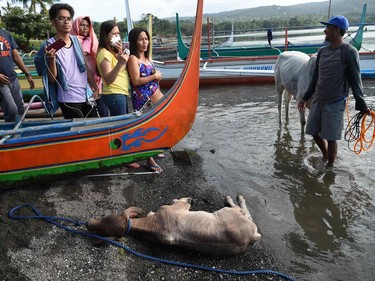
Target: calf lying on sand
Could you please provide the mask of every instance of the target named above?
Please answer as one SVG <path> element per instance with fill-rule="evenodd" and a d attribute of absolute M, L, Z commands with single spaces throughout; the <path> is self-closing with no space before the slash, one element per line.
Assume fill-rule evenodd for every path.
<path fill-rule="evenodd" d="M 124 211 L 122 215 L 110 215 L 99 220 L 95 219 L 90 220 L 87 226 L 88 230 L 96 233 L 100 235 L 117 239 L 125 235 L 140 236 L 147 240 L 173 245 L 182 246 L 200 252 L 212 255 L 232 255 L 242 253 L 248 250 L 250 246 L 261 238 L 257 228 L 247 208 L 243 196 L 239 195 L 237 199 L 239 206 L 235 205 L 231 197 L 227 195 L 226 202 L 230 207 L 225 207 L 213 213 L 201 211 L 189 211 L 190 208 L 191 198 L 174 199 L 171 205 L 162 205 L 155 213 L 151 212 L 145 217 L 141 217 L 144 212 L 140 208 L 134 207 L 130 207 Z"/>

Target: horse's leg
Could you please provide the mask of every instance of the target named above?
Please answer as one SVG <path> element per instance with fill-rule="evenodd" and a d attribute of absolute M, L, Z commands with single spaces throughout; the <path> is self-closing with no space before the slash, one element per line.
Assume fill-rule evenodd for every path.
<path fill-rule="evenodd" d="M 304 111 L 300 111 L 300 121 L 302 129 L 303 129 L 306 124 L 305 113 Z"/>
<path fill-rule="evenodd" d="M 279 122 L 281 125 L 282 106 L 283 101 L 284 87 L 282 84 L 280 84 L 276 86 L 276 89 L 278 97 L 278 108 L 279 118 Z"/>
<path fill-rule="evenodd" d="M 292 97 L 292 96 L 289 92 L 285 90 L 284 93 L 284 100 L 285 108 L 286 122 L 290 121 L 289 120 L 289 112 L 290 104 Z"/>

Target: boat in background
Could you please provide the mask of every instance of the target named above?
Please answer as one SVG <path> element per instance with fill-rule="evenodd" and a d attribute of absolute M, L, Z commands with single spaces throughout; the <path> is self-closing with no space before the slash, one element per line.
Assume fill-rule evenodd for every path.
<path fill-rule="evenodd" d="M 324 46 L 324 42 L 317 44 L 287 44 L 270 47 L 269 45 L 248 46 L 238 47 L 225 47 L 203 48 L 201 50 L 201 59 L 208 59 L 216 57 L 235 57 L 258 56 L 275 56 L 285 51 L 299 51 L 308 54 L 315 54 L 318 50 L 320 48 Z M 354 38 L 349 37 L 347 42 L 353 45 L 359 51 L 361 48 L 365 23 L 367 3 L 363 7 L 362 14 L 358 29 Z M 178 43 L 177 49 L 179 58 L 183 60 L 188 56 L 189 47 L 183 42 L 178 15 L 176 14 L 177 39 Z M 286 42 L 288 42 L 286 37 Z"/>
<path fill-rule="evenodd" d="M 237 84 L 262 84 L 273 83 L 274 79 L 274 67 L 277 57 L 277 56 L 265 56 L 261 58 L 257 57 L 220 58 L 215 58 L 200 61 L 200 86 L 210 86 L 228 84 L 236 85 Z M 166 88 L 170 87 L 174 83 L 184 67 L 185 61 L 180 61 L 176 60 L 163 62 L 153 60 L 153 63 L 158 70 L 163 74 L 163 78 L 160 82 L 161 87 Z"/>
<path fill-rule="evenodd" d="M 260 57 L 245 57 L 223 58 L 216 58 L 201 60 L 200 65 L 200 86 L 230 85 L 247 84 L 247 85 L 260 84 L 270 84 L 274 83 L 274 70 L 277 56 L 264 56 Z M 184 61 L 179 61 L 175 60 L 162 62 L 158 61 L 153 61 L 156 68 L 161 71 L 163 75 L 163 79 L 161 82 L 161 87 L 171 87 L 181 72 L 184 65 Z M 360 52 L 360 68 L 362 79 L 371 78 L 375 78 L 375 52 Z"/>
<path fill-rule="evenodd" d="M 277 56 L 264 56 L 260 57 L 245 57 L 223 58 L 213 58 L 200 61 L 200 86 L 234 85 L 243 84 L 249 85 L 258 84 L 270 84 L 274 83 L 274 70 Z M 166 88 L 170 88 L 176 82 L 184 67 L 185 61 L 172 60 L 163 62 L 161 61 L 153 60 L 155 67 L 162 72 L 164 78 L 160 82 L 161 87 Z M 363 79 L 371 78 L 375 78 L 375 52 L 359 52 L 361 74 Z M 32 96 L 36 94 L 43 97 L 43 87 L 39 77 L 33 77 L 39 87 L 33 90 L 23 90 L 24 101 L 29 101 Z M 24 87 L 29 87 L 26 80 L 20 79 L 20 84 L 24 83 Z"/>
<path fill-rule="evenodd" d="M 261 57 L 245 57 L 223 58 L 213 58 L 200 61 L 200 86 L 234 85 L 243 84 L 247 85 L 260 84 L 270 84 L 274 83 L 274 69 L 277 56 L 265 56 Z M 161 87 L 166 88 L 170 88 L 176 82 L 184 67 L 185 61 L 172 60 L 163 62 L 161 61 L 153 60 L 155 67 L 163 73 L 163 78 L 160 82 Z M 360 67 L 362 79 L 375 78 L 375 52 L 360 52 Z M 23 94 L 25 101 L 29 101 L 34 94 L 39 94 L 42 98 L 43 90 L 43 86 L 38 84 L 40 87 L 33 90 L 23 90 Z M 20 84 L 24 83 L 26 88 L 29 84 L 20 78 Z M 34 77 L 37 84 L 40 79 Z"/>
<path fill-rule="evenodd" d="M 44 181 L 62 175 L 98 169 L 146 159 L 174 146 L 189 132 L 195 119 L 198 103 L 200 56 L 200 49 L 203 11 L 203 0 L 197 0 L 197 7 L 192 48 L 180 77 L 174 85 L 162 99 L 142 112 L 138 111 L 131 114 L 110 117 L 83 119 L 58 119 L 35 121 L 24 121 L 23 117 L 19 123 L 0 123 L 0 188 L 11 187 L 27 184 L 31 181 L 40 179 Z"/>

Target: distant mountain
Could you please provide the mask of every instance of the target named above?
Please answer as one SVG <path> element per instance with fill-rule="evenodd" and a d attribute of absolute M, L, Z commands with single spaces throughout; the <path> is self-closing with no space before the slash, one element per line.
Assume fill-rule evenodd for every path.
<path fill-rule="evenodd" d="M 280 6 L 276 5 L 237 10 L 215 13 L 204 14 L 204 17 L 214 18 L 220 22 L 231 21 L 256 20 L 260 20 L 276 18 L 289 18 L 301 16 L 309 16 L 320 17 L 323 19 L 327 19 L 329 5 L 329 1 L 323 1 L 321 2 L 317 2 L 286 6 Z M 367 2 L 367 22 L 375 22 L 375 0 L 331 0 L 331 16 L 339 14 L 344 15 L 351 21 L 355 20 L 358 21 L 362 11 L 363 4 Z M 192 19 L 186 17 L 180 19 Z M 169 20 L 174 21 L 175 19 L 170 18 Z"/>

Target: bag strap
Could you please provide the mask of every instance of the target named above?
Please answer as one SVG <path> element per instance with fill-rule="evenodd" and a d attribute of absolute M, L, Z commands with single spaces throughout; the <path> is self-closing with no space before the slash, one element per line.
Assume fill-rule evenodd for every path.
<path fill-rule="evenodd" d="M 341 50 L 341 61 L 343 65 L 344 65 L 346 69 L 347 68 L 348 54 L 349 44 L 344 43 L 340 48 Z"/>

